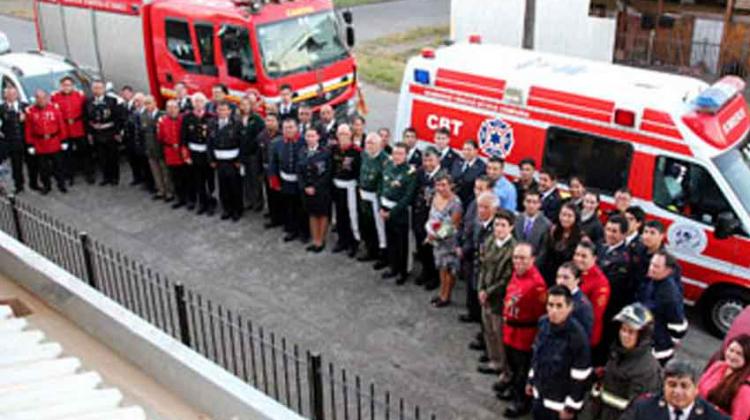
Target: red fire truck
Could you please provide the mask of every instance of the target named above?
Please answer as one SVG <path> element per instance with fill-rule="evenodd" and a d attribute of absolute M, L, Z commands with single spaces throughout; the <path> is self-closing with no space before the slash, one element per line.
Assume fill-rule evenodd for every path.
<path fill-rule="evenodd" d="M 349 49 L 354 39 L 350 11 L 342 14 L 345 28 L 329 0 L 35 0 L 35 18 L 39 48 L 69 57 L 83 68 L 91 69 L 118 86 L 129 85 L 163 99 L 174 95 L 174 83 L 184 81 L 190 91 L 201 91 L 208 94 L 213 84 L 222 82 L 230 89 L 230 99 L 236 99 L 249 89 L 254 89 L 269 102 L 278 101 L 280 87 L 288 83 L 295 90 L 295 101 L 306 101 L 316 107 L 326 103 L 336 106 L 339 111 L 352 110 L 357 86 L 355 61 Z"/>
<path fill-rule="evenodd" d="M 683 282 L 686 303 L 699 304 L 709 329 L 718 334 L 727 330 L 733 319 L 750 301 L 750 121 L 742 79 L 730 76 L 712 85 L 693 78 L 494 45 L 482 45 L 476 37 L 470 42 L 425 52 L 409 61 L 405 72 L 397 115 L 397 130 L 414 126 L 421 141 L 431 142 L 436 129 L 443 126 L 450 131 L 454 148 L 458 148 L 467 139 L 476 139 L 484 153 L 504 156 L 508 174 L 516 177 L 520 160 L 529 156 L 558 175 L 564 185 L 571 176 L 581 176 L 588 187 L 600 193 L 605 206 L 612 207 L 615 190 L 626 186 L 633 192 L 634 202 L 645 210 L 649 219 L 661 220 L 666 225 L 669 248 L 680 260 L 684 271 Z"/>

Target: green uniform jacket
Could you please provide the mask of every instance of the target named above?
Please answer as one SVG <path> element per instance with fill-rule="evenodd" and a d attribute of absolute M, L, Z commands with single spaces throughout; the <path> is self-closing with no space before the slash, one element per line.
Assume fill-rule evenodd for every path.
<path fill-rule="evenodd" d="M 388 156 L 382 151 L 374 157 L 372 157 L 365 151 L 363 150 L 358 184 L 361 189 L 371 192 L 378 192 L 380 188 L 383 172 L 385 165 L 388 160 Z"/>
<path fill-rule="evenodd" d="M 479 264 L 478 291 L 485 291 L 488 295 L 488 303 L 493 313 L 501 315 L 505 291 L 512 275 L 513 268 L 512 261 L 512 255 L 516 242 L 514 238 L 509 238 L 502 247 L 498 247 L 494 235 L 490 234 L 480 248 Z"/>
<path fill-rule="evenodd" d="M 390 161 L 388 161 L 383 172 L 381 185 L 379 195 L 386 199 L 396 202 L 396 206 L 389 210 L 390 214 L 389 218 L 396 222 L 408 223 L 408 206 L 412 202 L 416 188 L 416 171 L 412 166 L 405 162 L 400 165 L 396 165 Z"/>

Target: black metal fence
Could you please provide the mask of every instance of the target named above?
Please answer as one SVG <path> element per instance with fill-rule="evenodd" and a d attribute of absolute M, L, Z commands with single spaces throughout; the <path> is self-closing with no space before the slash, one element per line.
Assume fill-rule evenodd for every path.
<path fill-rule="evenodd" d="M 434 413 L 426 414 L 418 405 L 408 404 L 404 399 L 329 362 L 325 365 L 320 354 L 305 349 L 255 323 L 241 312 L 224 307 L 178 282 L 173 282 L 157 272 L 37 208 L 13 196 L 0 195 L 0 229 L 89 284 L 94 288 L 238 377 L 301 415 L 314 419 L 403 420 L 437 419 Z"/>

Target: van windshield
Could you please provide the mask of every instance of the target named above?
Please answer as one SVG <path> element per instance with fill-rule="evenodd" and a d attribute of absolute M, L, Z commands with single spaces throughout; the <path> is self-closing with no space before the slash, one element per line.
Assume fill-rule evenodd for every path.
<path fill-rule="evenodd" d="M 731 150 L 720 155 L 713 159 L 718 168 L 742 204 L 746 213 L 750 214 L 750 135 L 748 135 L 739 145 Z"/>
<path fill-rule="evenodd" d="M 308 71 L 322 67 L 345 58 L 350 54 L 340 39 L 336 17 L 333 10 L 319 13 L 301 16 L 260 26 L 257 31 L 264 69 L 270 78 L 277 78 L 296 73 Z"/>
<path fill-rule="evenodd" d="M 41 74 L 25 76 L 20 78 L 21 85 L 29 100 L 33 102 L 35 93 L 39 89 L 49 92 L 55 91 L 59 86 L 59 81 L 65 76 L 70 76 L 73 80 L 76 88 L 88 93 L 88 87 L 82 79 L 86 79 L 73 69 L 61 71 L 45 73 Z"/>

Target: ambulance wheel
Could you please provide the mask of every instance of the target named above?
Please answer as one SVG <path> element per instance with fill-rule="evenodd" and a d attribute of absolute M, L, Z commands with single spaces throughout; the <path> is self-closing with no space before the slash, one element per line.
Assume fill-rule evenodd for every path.
<path fill-rule="evenodd" d="M 703 314 L 704 323 L 711 334 L 719 338 L 723 338 L 728 331 L 735 317 L 748 305 L 750 305 L 750 291 L 735 287 L 725 287 L 714 291 L 708 296 L 703 306 L 702 314 Z"/>

